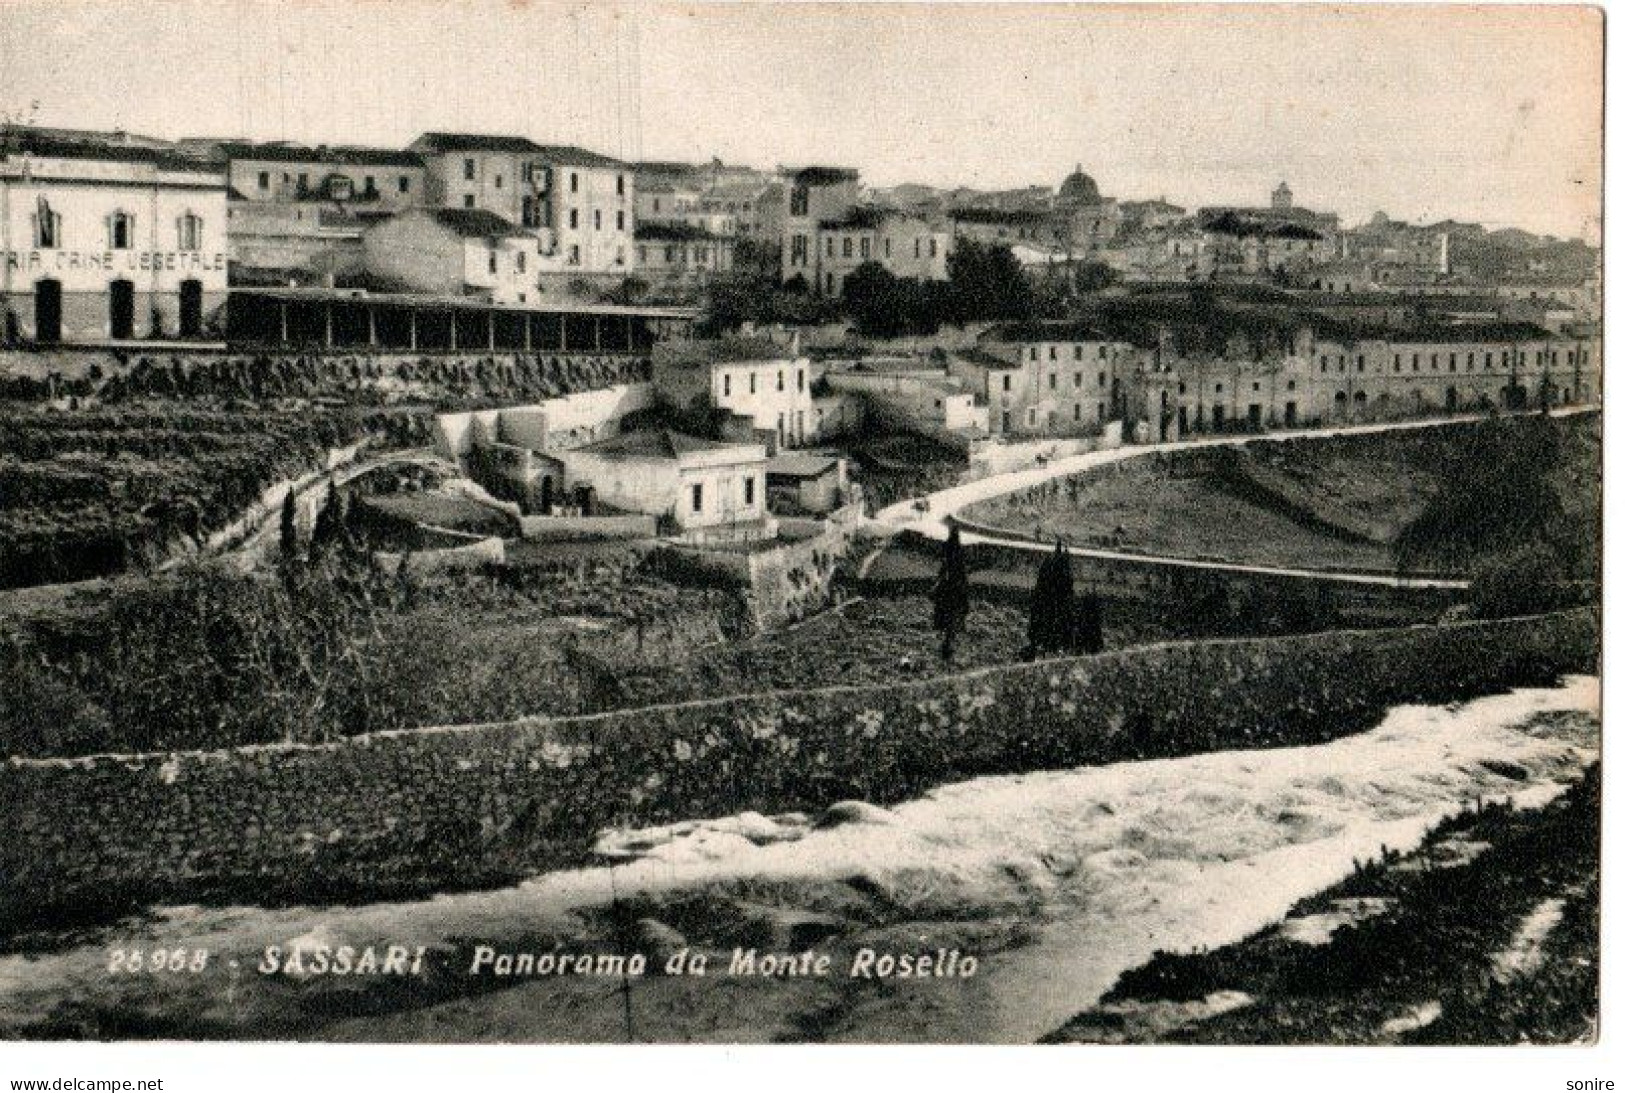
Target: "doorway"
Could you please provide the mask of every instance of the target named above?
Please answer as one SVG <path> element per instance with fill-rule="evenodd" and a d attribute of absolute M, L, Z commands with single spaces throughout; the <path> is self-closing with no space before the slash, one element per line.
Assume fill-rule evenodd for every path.
<path fill-rule="evenodd" d="M 62 328 L 62 287 L 59 281 L 52 279 L 38 281 L 35 286 L 35 340 L 39 342 L 55 343 L 61 340 Z"/>
<path fill-rule="evenodd" d="M 132 282 L 120 279 L 109 283 L 110 337 L 115 340 L 126 340 L 133 338 L 134 328 L 134 291 Z"/>
<path fill-rule="evenodd" d="M 179 297 L 179 335 L 183 338 L 196 338 L 202 335 L 202 306 L 203 294 L 201 282 L 195 279 L 181 281 Z"/>

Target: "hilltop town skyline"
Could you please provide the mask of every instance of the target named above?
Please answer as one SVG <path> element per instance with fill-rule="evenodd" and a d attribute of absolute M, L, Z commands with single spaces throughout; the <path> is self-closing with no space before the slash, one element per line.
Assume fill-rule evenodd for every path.
<path fill-rule="evenodd" d="M 1266 51 L 1248 29 L 1260 14 L 1161 8 L 1154 19 L 1113 7 L 1004 11 L 969 5 L 952 16 L 878 5 L 857 37 L 850 16 L 817 4 L 791 12 L 752 6 L 695 9 L 527 6 L 492 34 L 489 5 L 392 7 L 388 23 L 362 10 L 256 4 L 168 5 L 159 13 L 77 3 L 66 13 L 27 2 L 16 7 L 17 40 L 42 39 L 50 48 L 22 53 L 1 44 L 0 110 L 48 125 L 126 130 L 164 137 L 207 136 L 402 147 L 423 130 L 507 133 L 590 148 L 627 160 L 721 160 L 759 167 L 814 163 L 854 167 L 877 189 L 908 183 L 993 190 L 1056 184 L 1080 162 L 1105 192 L 1127 201 L 1160 198 L 1188 206 L 1253 202 L 1285 178 L 1306 206 L 1336 212 L 1350 225 L 1379 212 L 1417 224 L 1452 219 L 1598 242 L 1600 94 L 1572 64 L 1587 12 L 1509 10 L 1442 33 L 1451 15 L 1428 8 L 1353 14 L 1320 8 L 1274 20 Z M 63 81 L 97 57 L 104 80 Z M 187 38 L 173 36 L 177 7 L 187 8 Z"/>

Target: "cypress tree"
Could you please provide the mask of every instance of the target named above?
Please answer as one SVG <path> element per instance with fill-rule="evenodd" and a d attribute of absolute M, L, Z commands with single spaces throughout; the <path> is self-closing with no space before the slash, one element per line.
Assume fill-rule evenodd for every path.
<path fill-rule="evenodd" d="M 933 615 L 933 627 L 942 634 L 941 657 L 945 665 L 952 663 L 956 637 L 963 628 L 969 609 L 969 586 L 958 526 L 951 528 L 943 549 L 938 577 L 932 591 Z"/>
<path fill-rule="evenodd" d="M 336 483 L 330 479 L 327 494 L 315 520 L 310 545 L 310 552 L 313 559 L 322 552 L 338 538 L 342 530 L 343 509 L 336 487 Z"/>
<path fill-rule="evenodd" d="M 294 491 L 290 488 L 285 495 L 282 503 L 280 517 L 280 552 L 283 560 L 291 560 L 296 557 L 298 549 L 298 535 L 296 523 L 296 505 Z"/>
<path fill-rule="evenodd" d="M 1057 541 L 1054 550 L 1039 567 L 1034 586 L 1030 609 L 1027 653 L 1029 657 L 1065 651 L 1073 644 L 1072 636 L 1075 627 L 1072 577 L 1070 559 L 1061 542 Z"/>
<path fill-rule="evenodd" d="M 1070 644 L 1073 651 L 1095 654 L 1104 650 L 1103 629 L 1103 604 L 1100 596 L 1092 588 L 1078 601 L 1070 636 Z"/>

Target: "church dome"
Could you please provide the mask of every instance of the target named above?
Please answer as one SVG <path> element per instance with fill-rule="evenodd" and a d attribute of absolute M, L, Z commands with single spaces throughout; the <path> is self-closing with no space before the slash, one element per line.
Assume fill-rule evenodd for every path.
<path fill-rule="evenodd" d="M 1062 205 L 1092 205 L 1101 203 L 1101 195 L 1097 185 L 1091 177 L 1083 172 L 1080 164 L 1061 184 L 1057 200 Z"/>

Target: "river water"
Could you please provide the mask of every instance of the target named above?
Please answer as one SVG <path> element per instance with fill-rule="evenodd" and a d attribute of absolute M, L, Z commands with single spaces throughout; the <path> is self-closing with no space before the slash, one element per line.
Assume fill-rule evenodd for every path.
<path fill-rule="evenodd" d="M 551 1041 L 690 1040 L 1033 1041 L 1094 1002 L 1122 972 L 1155 952 L 1225 944 L 1278 920 L 1295 902 L 1346 875 L 1354 860 L 1414 846 L 1432 823 L 1481 797 L 1544 804 L 1599 756 L 1598 686 L 1594 677 L 1571 677 L 1558 687 L 1515 691 L 1451 707 L 1396 707 L 1377 727 L 1323 746 L 1243 751 L 964 781 L 887 811 L 854 805 L 820 818 L 739 816 L 607 836 L 602 845 L 624 864 L 544 874 L 508 889 L 354 907 L 166 907 L 115 927 L 58 939 L 46 952 L 0 957 L 0 1033 L 186 1037 Z M 267 947 L 308 952 L 393 944 L 427 952 L 424 976 L 262 974 Z M 650 959 L 647 975 L 508 976 L 470 971 L 483 946 L 489 955 L 638 951 Z M 894 957 L 958 953 L 956 972 L 976 961 L 971 977 L 851 978 L 847 970 L 862 951 Z M 734 949 L 829 956 L 829 974 L 794 978 L 727 975 Z M 208 953 L 199 971 L 108 971 L 113 952 L 158 948 Z M 707 975 L 658 975 L 672 953 L 707 956 Z M 613 946 L 610 907 L 642 922 Z"/>

